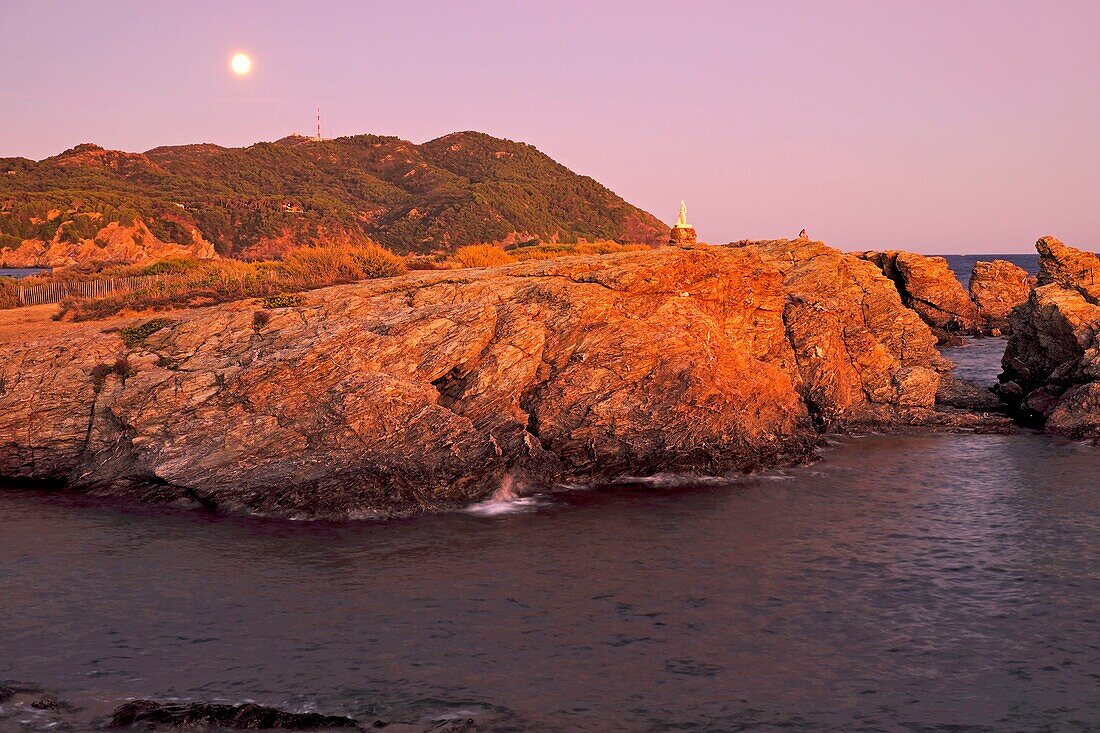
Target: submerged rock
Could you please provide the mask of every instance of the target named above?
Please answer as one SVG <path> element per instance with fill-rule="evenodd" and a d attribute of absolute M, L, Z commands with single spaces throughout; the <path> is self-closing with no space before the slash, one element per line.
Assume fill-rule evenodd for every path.
<path fill-rule="evenodd" d="M 138 727 L 143 730 L 176 729 L 219 729 L 256 730 L 279 729 L 284 730 L 361 729 L 355 720 L 342 716 L 329 716 L 316 713 L 291 713 L 274 708 L 251 704 L 236 705 L 197 703 L 160 703 L 149 700 L 136 700 L 117 707 L 109 724 L 111 728 Z"/>
<path fill-rule="evenodd" d="M 669 250 L 561 259 L 462 272 L 426 272 L 309 292 L 300 307 L 273 309 L 260 324 L 253 300 L 188 311 L 127 347 L 116 329 L 136 322 L 90 323 L 0 346 L 0 476 L 62 481 L 76 490 L 162 501 L 191 500 L 207 506 L 320 516 L 436 510 L 485 500 L 505 483 L 542 485 L 562 481 L 595 481 L 667 471 L 711 473 L 752 468 L 806 457 L 822 428 L 874 424 L 881 427 L 930 422 L 943 362 L 930 332 L 873 264 L 806 239 Z"/>
<path fill-rule="evenodd" d="M 34 684 L 9 680 L 0 682 L 0 730 L 28 730 L 32 729 L 49 730 L 74 730 L 77 722 L 75 714 L 81 709 L 39 686 Z"/>
<path fill-rule="evenodd" d="M 988 413 L 1001 414 L 1006 412 L 1007 406 L 1004 401 L 995 394 L 993 390 L 971 381 L 947 374 L 941 380 L 937 394 L 937 403 L 943 406 L 979 413 Z"/>
<path fill-rule="evenodd" d="M 1009 312 L 1026 301 L 1035 282 L 1024 269 L 1004 260 L 994 260 L 990 262 L 982 261 L 976 262 L 969 281 L 969 295 L 978 308 L 981 330 L 987 335 L 999 335 L 1006 329 Z"/>
<path fill-rule="evenodd" d="M 978 309 L 950 268 L 945 258 L 926 256 L 909 252 L 890 250 L 865 252 L 859 256 L 872 262 L 894 282 L 904 304 L 918 313 L 923 320 L 931 326 L 942 344 L 958 343 L 960 335 L 971 335 L 979 333 L 980 318 Z"/>
<path fill-rule="evenodd" d="M 1044 423 L 1048 432 L 1079 438 L 1100 436 L 1100 346 L 1097 335 L 1100 331 L 1100 259 L 1095 254 L 1076 250 L 1051 237 L 1043 237 L 1036 244 L 1040 257 L 1037 284 L 1025 303 L 1013 310 L 1009 318 L 1009 337 L 998 392 L 1012 403 L 1022 417 Z"/>

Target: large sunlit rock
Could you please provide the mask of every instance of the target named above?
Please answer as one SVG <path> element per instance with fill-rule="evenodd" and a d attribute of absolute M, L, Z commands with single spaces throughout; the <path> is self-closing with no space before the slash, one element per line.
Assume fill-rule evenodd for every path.
<path fill-rule="evenodd" d="M 1037 242 L 1040 268 L 1036 286 L 1025 303 L 1013 310 L 1009 318 L 1009 339 L 1003 363 L 1000 392 L 1014 403 L 1024 417 L 1046 422 L 1047 431 L 1077 437 L 1100 437 L 1099 390 L 1096 384 L 1100 377 L 1100 261 L 1095 254 L 1068 247 L 1053 237 L 1044 237 Z"/>
<path fill-rule="evenodd" d="M 969 281 L 969 295 L 978 308 L 982 330 L 988 335 L 999 335 L 1006 327 L 1009 313 L 1016 307 L 1025 302 L 1035 282 L 1025 270 L 1005 260 L 994 260 L 990 262 L 982 261 L 976 262 Z"/>
<path fill-rule="evenodd" d="M 176 320 L 129 347 L 116 330 L 135 320 L 88 323 L 0 345 L 0 476 L 61 480 L 86 491 L 159 500 L 189 499 L 213 506 L 310 515 L 410 512 L 451 507 L 485 499 L 503 487 L 595 480 L 667 471 L 724 472 L 804 458 L 821 430 L 928 420 L 943 363 L 934 348 L 935 337 L 872 264 L 812 241 L 798 240 L 567 258 L 476 270 L 419 273 L 308 292 L 303 305 L 254 315 L 261 304 L 244 301 L 173 314 Z"/>

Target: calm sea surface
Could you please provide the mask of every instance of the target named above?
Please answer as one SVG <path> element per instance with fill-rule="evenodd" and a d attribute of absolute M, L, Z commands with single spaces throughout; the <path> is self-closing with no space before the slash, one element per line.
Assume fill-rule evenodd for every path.
<path fill-rule="evenodd" d="M 730 481 L 670 480 L 570 492 L 407 521 L 336 523 L 291 522 L 122 506 L 41 491 L 0 490 L 0 678 L 37 684 L 75 705 L 68 730 L 95 730 L 113 708 L 130 697 L 259 703 L 359 717 L 422 722 L 472 715 L 484 731 L 942 731 L 1096 731 L 1100 722 L 1100 449 L 1023 432 L 1012 436 L 967 435 L 871 436 L 838 440 L 817 464 Z M 1003 341 L 986 338 L 949 354 L 969 378 L 992 382 Z M 49 714 L 0 707 L 0 730 L 47 730 Z"/>
<path fill-rule="evenodd" d="M 1038 436 L 939 435 L 845 439 L 819 464 L 730 483 L 628 486 L 564 494 L 516 506 L 387 523 L 310 524 L 111 507 L 59 495 L 0 490 L 0 677 L 37 683 L 79 706 L 77 730 L 92 730 L 112 708 L 131 697 L 245 701 L 373 718 L 426 721 L 469 714 L 491 731 L 1086 731 L 1100 728 L 1100 500 L 1097 449 Z"/>
<path fill-rule="evenodd" d="M 969 279 L 975 263 L 979 261 L 1006 260 L 1013 263 L 1027 271 L 1032 277 L 1038 273 L 1038 261 L 1039 257 L 1037 253 L 1029 254 L 991 254 L 969 255 L 943 255 L 956 276 L 965 286 L 969 286 Z"/>
<path fill-rule="evenodd" d="M 9 277 L 18 279 L 44 273 L 51 271 L 47 268 L 0 268 L 0 277 Z"/>

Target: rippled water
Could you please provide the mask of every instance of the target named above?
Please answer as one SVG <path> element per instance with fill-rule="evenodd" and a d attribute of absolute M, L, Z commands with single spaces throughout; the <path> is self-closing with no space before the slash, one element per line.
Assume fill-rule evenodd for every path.
<path fill-rule="evenodd" d="M 49 268 L 0 268 L 0 277 L 9 277 L 17 279 L 50 272 Z"/>
<path fill-rule="evenodd" d="M 1007 338 L 978 338 L 968 337 L 966 345 L 959 347 L 942 348 L 940 353 L 955 364 L 953 373 L 957 378 L 969 381 L 985 386 L 992 386 L 998 383 L 998 376 L 1002 370 L 1001 360 L 1007 345 Z"/>
<path fill-rule="evenodd" d="M 82 708 L 74 717 L 89 729 L 129 696 L 243 700 L 360 717 L 429 721 L 442 716 L 473 714 L 484 730 L 567 731 L 769 730 L 906 731 L 1096 730 L 1100 723 L 1100 602 L 1098 450 L 1039 436 L 927 435 L 844 439 L 819 464 L 730 483 L 629 486 L 567 493 L 481 512 L 340 525 L 234 518 L 187 511 L 135 510 L 40 492 L 0 491 L 0 676 L 39 683 Z"/>

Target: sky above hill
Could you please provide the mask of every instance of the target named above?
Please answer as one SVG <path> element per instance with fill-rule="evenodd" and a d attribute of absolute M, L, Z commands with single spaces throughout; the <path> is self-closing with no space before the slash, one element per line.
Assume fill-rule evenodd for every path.
<path fill-rule="evenodd" d="M 244 2 L 222 3 L 0 1 L 0 156 L 47 157 L 83 141 L 130 151 L 197 141 L 236 146 L 312 131 L 318 105 L 325 137 L 369 132 L 422 141 L 467 128 L 530 143 L 568 167 L 593 177 L 670 224 L 683 198 L 701 239 L 714 242 L 795 235 L 804 226 L 813 237 L 847 249 L 895 247 L 933 253 L 1026 251 L 1045 233 L 1090 250 L 1100 246 L 1100 3 L 1089 0 L 1042 3 L 1013 1 L 829 2 L 667 2 L 572 0 L 549 2 Z M 230 71 L 230 56 L 249 53 L 253 69 L 244 77 Z"/>

